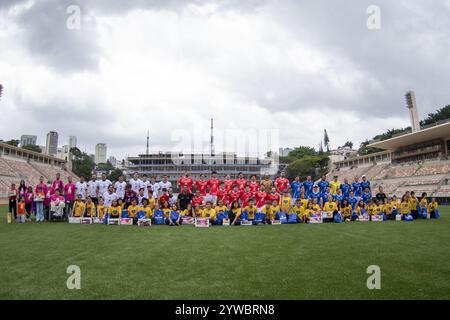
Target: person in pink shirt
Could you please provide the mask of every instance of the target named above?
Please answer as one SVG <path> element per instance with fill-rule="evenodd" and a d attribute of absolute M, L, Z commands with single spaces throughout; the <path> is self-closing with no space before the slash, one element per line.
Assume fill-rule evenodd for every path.
<path fill-rule="evenodd" d="M 75 200 L 75 196 L 76 186 L 74 182 L 73 184 L 72 178 L 70 175 L 68 178 L 68 182 L 64 187 L 64 192 L 66 204 L 65 209 L 65 217 L 68 217 L 73 207 L 73 205 Z"/>
<path fill-rule="evenodd" d="M 44 177 L 42 175 L 40 178 L 40 182 L 36 185 L 35 189 L 35 193 L 38 194 L 40 193 L 38 192 L 43 192 L 44 194 L 45 195 L 47 191 L 47 186 L 44 181 Z"/>
<path fill-rule="evenodd" d="M 54 190 L 59 189 L 61 193 L 61 195 L 64 191 L 64 184 L 60 178 L 60 173 L 57 173 L 56 176 L 56 180 L 54 180 L 52 186 Z"/>
<path fill-rule="evenodd" d="M 32 186 L 29 186 L 25 194 L 25 201 L 26 217 L 27 221 L 31 221 L 31 214 L 33 209 L 34 195 L 33 189 Z"/>
<path fill-rule="evenodd" d="M 51 197 L 54 195 L 55 191 L 55 190 L 52 185 L 52 181 L 50 179 L 47 184 L 47 186 L 45 194 L 45 198 L 43 203 L 44 205 L 45 215 L 45 219 L 49 221 L 50 219 L 50 211 Z"/>

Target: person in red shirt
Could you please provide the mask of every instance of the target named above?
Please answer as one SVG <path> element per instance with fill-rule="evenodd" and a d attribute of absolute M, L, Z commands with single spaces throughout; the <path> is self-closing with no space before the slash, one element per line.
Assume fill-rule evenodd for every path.
<path fill-rule="evenodd" d="M 220 185 L 219 189 L 217 193 L 217 201 L 221 200 L 224 204 L 227 204 L 228 197 L 228 193 L 226 189 L 225 188 L 225 184 L 223 181 Z"/>
<path fill-rule="evenodd" d="M 201 194 L 200 190 L 197 189 L 195 194 L 191 201 L 192 206 L 195 207 L 197 205 L 201 206 L 204 202 L 204 198 Z"/>
<path fill-rule="evenodd" d="M 256 175 L 252 175 L 248 184 L 250 188 L 250 190 L 255 196 L 256 192 L 260 190 L 260 185 L 257 179 Z"/>
<path fill-rule="evenodd" d="M 230 205 L 235 201 L 239 201 L 241 197 L 241 191 L 239 191 L 239 189 L 237 185 L 234 185 L 233 188 L 233 190 L 229 192 L 228 197 L 228 204 L 230 204 Z"/>
<path fill-rule="evenodd" d="M 256 202 L 256 206 L 260 209 L 264 207 L 267 201 L 267 193 L 264 186 L 260 186 L 260 190 L 255 193 Z"/>
<path fill-rule="evenodd" d="M 226 175 L 225 178 L 226 179 L 222 182 L 224 183 L 226 192 L 228 193 L 232 190 L 233 186 L 233 181 L 231 179 L 230 175 Z"/>
<path fill-rule="evenodd" d="M 289 180 L 286 178 L 285 177 L 285 173 L 283 170 L 280 174 L 280 177 L 277 178 L 274 183 L 276 188 L 276 191 L 281 194 L 282 193 L 288 188 L 289 184 Z"/>
<path fill-rule="evenodd" d="M 215 171 L 213 171 L 210 180 L 209 179 L 208 184 L 210 191 L 210 195 L 215 196 L 217 196 L 221 182 L 220 179 L 217 178 L 217 172 Z"/>
<path fill-rule="evenodd" d="M 241 194 L 242 205 L 240 205 L 244 208 L 247 207 L 249 200 L 253 198 L 254 194 L 251 192 L 250 187 L 248 184 L 245 188 L 245 189 Z"/>
<path fill-rule="evenodd" d="M 196 190 L 199 190 L 201 195 L 204 197 L 205 197 L 207 193 L 208 181 L 206 180 L 206 176 L 203 174 L 200 175 L 200 180 L 197 180 L 196 183 Z"/>
<path fill-rule="evenodd" d="M 271 201 L 273 203 L 275 200 L 279 205 L 280 201 L 280 195 L 281 194 L 277 193 L 275 186 L 274 188 L 273 186 L 271 191 L 267 196 L 267 200 Z"/>
<path fill-rule="evenodd" d="M 180 190 L 185 185 L 189 186 L 188 187 L 188 191 L 191 192 L 192 192 L 192 187 L 194 183 L 193 179 L 191 177 L 189 172 L 187 170 L 184 175 L 179 178 L 178 182 L 178 186 Z"/>
<path fill-rule="evenodd" d="M 163 188 L 162 191 L 162 193 L 160 197 L 159 196 L 159 201 L 162 206 L 165 202 L 169 202 L 170 197 L 167 189 L 165 188 Z"/>
<path fill-rule="evenodd" d="M 239 190 L 241 191 L 244 190 L 246 185 L 247 185 L 247 181 L 244 177 L 242 173 L 240 173 L 239 172 L 238 177 L 239 178 L 234 181 L 234 185 L 237 185 Z"/>

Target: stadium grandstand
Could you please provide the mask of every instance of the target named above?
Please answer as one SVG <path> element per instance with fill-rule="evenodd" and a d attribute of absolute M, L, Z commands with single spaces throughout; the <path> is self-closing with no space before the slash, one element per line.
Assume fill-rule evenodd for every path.
<path fill-rule="evenodd" d="M 58 172 L 60 173 L 61 179 L 66 180 L 68 176 L 72 176 L 73 180 L 78 182 L 78 177 L 70 170 L 70 166 L 68 162 L 48 155 L 12 146 L 8 144 L 0 142 L 0 199 L 6 198 L 11 184 L 14 183 L 18 184 L 20 180 L 24 180 L 27 186 L 30 185 L 35 186 L 39 181 L 40 176 L 44 176 L 46 180 L 53 180 Z"/>
<path fill-rule="evenodd" d="M 387 140 L 377 141 L 372 141 L 369 147 L 380 149 L 384 151 L 365 155 L 355 155 L 333 162 L 331 170 L 326 176 L 330 180 L 336 175 L 342 183 L 346 178 L 350 184 L 355 177 L 364 175 L 371 181 L 373 190 L 381 185 L 387 193 L 402 196 L 405 191 L 414 191 L 417 195 L 426 192 L 430 196 L 439 197 L 441 202 L 449 203 L 450 197 L 450 120 L 419 129 L 416 131 L 399 135 Z"/>

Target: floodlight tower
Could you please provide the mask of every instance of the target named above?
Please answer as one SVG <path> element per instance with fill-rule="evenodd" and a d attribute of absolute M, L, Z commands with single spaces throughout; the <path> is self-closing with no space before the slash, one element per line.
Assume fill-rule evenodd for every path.
<path fill-rule="evenodd" d="M 213 156 L 215 152 L 214 147 L 214 125 L 213 118 L 211 118 L 211 127 L 210 144 L 210 155 Z"/>
<path fill-rule="evenodd" d="M 406 93 L 406 101 L 407 107 L 409 110 L 411 122 L 412 132 L 416 132 L 420 131 L 420 126 L 418 114 L 417 105 L 414 91 L 410 91 Z"/>

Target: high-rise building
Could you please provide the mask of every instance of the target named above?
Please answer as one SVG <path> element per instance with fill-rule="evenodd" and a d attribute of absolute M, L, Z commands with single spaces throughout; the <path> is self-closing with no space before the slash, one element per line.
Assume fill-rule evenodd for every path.
<path fill-rule="evenodd" d="M 97 164 L 102 163 L 106 163 L 107 161 L 107 147 L 105 143 L 98 143 L 95 148 L 95 163 Z"/>
<path fill-rule="evenodd" d="M 76 148 L 77 146 L 77 137 L 75 136 L 69 136 L 69 150 L 73 148 Z"/>
<path fill-rule="evenodd" d="M 46 145 L 46 150 L 45 148 L 46 154 L 54 156 L 57 155 L 58 147 L 58 133 L 53 131 L 51 131 L 47 134 Z"/>
<path fill-rule="evenodd" d="M 20 147 L 23 147 L 29 145 L 36 145 L 37 137 L 38 136 L 32 135 L 22 135 L 20 139 Z"/>

